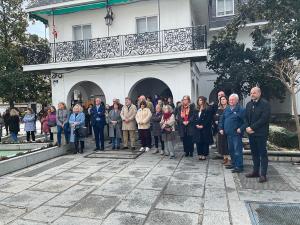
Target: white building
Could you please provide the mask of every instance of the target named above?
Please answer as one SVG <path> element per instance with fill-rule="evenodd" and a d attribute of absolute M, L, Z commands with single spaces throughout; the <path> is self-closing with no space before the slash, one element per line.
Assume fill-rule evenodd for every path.
<path fill-rule="evenodd" d="M 166 97 L 172 96 L 176 102 L 188 93 L 194 101 L 199 94 L 208 97 L 210 101 L 214 101 L 216 96 L 214 85 L 216 74 L 206 68 L 207 54 L 207 48 L 213 36 L 231 20 L 236 12 L 238 0 L 97 0 L 37 0 L 32 2 L 27 10 L 32 18 L 41 20 L 50 26 L 51 58 L 47 64 L 28 65 L 24 67 L 24 71 L 46 70 L 51 72 L 52 76 L 53 105 L 64 100 L 69 106 L 78 100 L 85 102 L 95 96 L 99 96 L 106 102 L 111 104 L 113 98 L 118 98 L 122 101 L 127 95 L 135 99 L 142 94 L 152 97 L 156 94 Z M 255 24 L 249 24 L 239 35 L 238 40 L 251 46 L 252 42 L 250 35 L 252 29 Z M 291 111 L 290 101 L 286 101 L 283 105 L 277 104 L 273 109 L 273 113 Z M 110 26 L 106 25 L 104 18 L 113 14 L 113 20 Z M 54 38 L 56 32 L 58 37 Z"/>

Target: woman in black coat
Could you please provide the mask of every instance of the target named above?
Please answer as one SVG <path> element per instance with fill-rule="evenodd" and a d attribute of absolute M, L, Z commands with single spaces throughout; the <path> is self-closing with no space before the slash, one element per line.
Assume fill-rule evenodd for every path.
<path fill-rule="evenodd" d="M 18 133 L 20 130 L 20 125 L 19 112 L 15 109 L 11 109 L 10 113 L 9 122 L 9 130 L 11 134 L 11 138 L 13 141 L 14 142 L 18 142 L 18 136 L 17 138 Z"/>
<path fill-rule="evenodd" d="M 191 104 L 191 101 L 189 96 L 184 96 L 182 101 L 182 105 L 178 108 L 177 120 L 178 124 L 178 130 L 181 140 L 182 140 L 185 154 L 186 157 L 191 156 L 189 157 L 193 157 L 194 146 L 193 139 L 193 135 L 194 127 L 193 122 L 194 110 L 195 112 L 194 104 Z"/>
<path fill-rule="evenodd" d="M 209 154 L 209 148 L 211 132 L 212 116 L 213 113 L 210 107 L 208 106 L 206 97 L 200 96 L 197 101 L 197 109 L 195 112 L 193 121 L 194 127 L 194 134 L 193 139 L 197 146 L 197 150 L 199 158 L 199 160 L 205 160 L 206 158 Z"/>

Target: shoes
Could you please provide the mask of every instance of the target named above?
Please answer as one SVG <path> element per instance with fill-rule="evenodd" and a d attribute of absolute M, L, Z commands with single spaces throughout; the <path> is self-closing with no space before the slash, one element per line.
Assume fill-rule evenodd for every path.
<path fill-rule="evenodd" d="M 94 151 L 100 151 L 100 148 L 95 148 Z"/>
<path fill-rule="evenodd" d="M 157 154 L 159 152 L 158 148 L 154 148 L 156 149 L 151 153 L 153 154 Z"/>
<path fill-rule="evenodd" d="M 171 159 L 175 159 L 175 155 L 171 155 L 170 158 Z"/>
<path fill-rule="evenodd" d="M 189 153 L 185 153 L 185 157 L 188 157 L 189 155 Z"/>
<path fill-rule="evenodd" d="M 115 150 L 117 148 L 113 147 L 112 146 L 112 150 Z"/>
<path fill-rule="evenodd" d="M 232 171 L 232 173 L 239 173 L 243 172 L 243 170 L 238 168 L 234 168 Z"/>
<path fill-rule="evenodd" d="M 122 148 L 123 150 L 128 149 L 128 147 L 124 147 Z"/>
<path fill-rule="evenodd" d="M 118 146 L 117 148 L 119 151 L 120 147 L 120 146 Z"/>
<path fill-rule="evenodd" d="M 138 150 L 141 152 L 145 151 L 144 150 L 144 148 L 142 147 Z"/>
<path fill-rule="evenodd" d="M 228 158 L 224 158 L 222 164 L 226 165 L 227 163 L 228 165 L 229 159 Z"/>
<path fill-rule="evenodd" d="M 261 176 L 257 173 L 253 172 L 251 173 L 249 173 L 245 175 L 245 177 L 250 178 L 256 178 Z"/>
<path fill-rule="evenodd" d="M 266 176 L 260 176 L 259 181 L 259 183 L 263 183 L 268 181 L 267 180 Z"/>
<path fill-rule="evenodd" d="M 149 147 L 146 147 L 145 152 L 147 152 L 151 149 Z"/>
<path fill-rule="evenodd" d="M 104 151 L 104 147 L 101 147 L 100 151 Z"/>
<path fill-rule="evenodd" d="M 132 152 L 133 151 L 137 149 L 135 147 L 131 147 Z M 128 149 L 128 148 L 127 147 L 127 149 Z"/>

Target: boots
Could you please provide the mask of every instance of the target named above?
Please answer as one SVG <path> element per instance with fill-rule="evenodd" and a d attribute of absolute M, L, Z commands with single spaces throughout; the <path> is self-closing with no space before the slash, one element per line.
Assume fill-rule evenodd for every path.
<path fill-rule="evenodd" d="M 162 150 L 159 151 L 160 155 L 164 155 L 164 151 Z"/>
<path fill-rule="evenodd" d="M 151 153 L 154 154 L 155 154 L 159 152 L 158 148 L 155 148 L 153 152 Z"/>
<path fill-rule="evenodd" d="M 75 144 L 75 148 L 73 154 L 77 154 L 79 146 L 79 142 L 78 141 L 74 141 L 76 142 L 73 144 Z"/>
<path fill-rule="evenodd" d="M 84 145 L 84 141 L 80 141 L 80 153 L 82 154 L 83 153 Z"/>

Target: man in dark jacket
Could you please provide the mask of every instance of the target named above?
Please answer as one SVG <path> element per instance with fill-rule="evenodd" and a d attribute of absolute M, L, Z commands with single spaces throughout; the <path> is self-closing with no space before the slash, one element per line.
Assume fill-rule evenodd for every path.
<path fill-rule="evenodd" d="M 267 181 L 266 174 L 267 176 L 268 159 L 267 150 L 266 145 L 267 147 L 267 140 L 269 132 L 269 121 L 271 112 L 270 105 L 266 100 L 261 98 L 261 91 L 259 87 L 253 87 L 250 94 L 251 100 L 246 106 L 246 112 L 245 123 L 246 131 L 249 136 L 249 141 L 252 155 L 253 165 L 253 171 L 245 176 L 251 178 L 260 177 L 258 182 L 262 183 Z"/>
<path fill-rule="evenodd" d="M 232 172 L 235 173 L 239 173 L 243 171 L 243 145 L 242 141 L 244 126 L 245 109 L 238 104 L 239 98 L 237 94 L 232 94 L 229 98 L 229 106 L 225 110 L 221 118 L 219 126 L 220 132 L 222 135 L 226 134 L 228 142 L 228 148 L 230 153 L 231 159 L 232 164 L 225 168 L 229 169 L 233 169 Z"/>
<path fill-rule="evenodd" d="M 105 108 L 104 104 L 101 104 L 101 100 L 100 98 L 96 98 L 95 102 L 95 106 L 90 110 L 92 126 L 93 126 L 94 133 L 95 137 L 96 147 L 95 151 L 102 150 L 103 152 L 104 148 L 104 128 L 106 124 L 105 109 Z M 101 150 L 100 147 L 100 141 L 101 143 Z"/>

